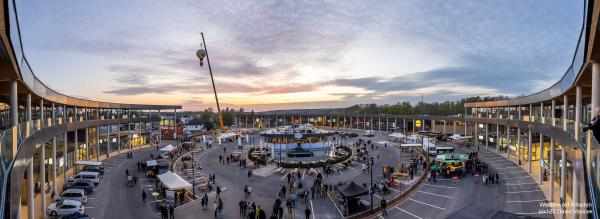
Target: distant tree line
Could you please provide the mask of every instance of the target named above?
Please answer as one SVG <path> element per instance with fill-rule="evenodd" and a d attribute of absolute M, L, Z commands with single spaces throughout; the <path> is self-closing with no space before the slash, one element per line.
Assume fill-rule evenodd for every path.
<path fill-rule="evenodd" d="M 496 96 L 492 97 L 488 96 L 484 97 L 476 96 L 474 97 L 462 98 L 461 100 L 457 101 L 434 102 L 430 103 L 423 102 L 421 101 L 414 105 L 409 102 L 400 102 L 393 104 L 384 104 L 380 105 L 374 104 L 358 104 L 344 109 L 339 113 L 348 114 L 381 114 L 404 115 L 433 115 L 446 116 L 451 115 L 464 114 L 464 103 L 490 101 L 509 99 L 507 96 Z"/>

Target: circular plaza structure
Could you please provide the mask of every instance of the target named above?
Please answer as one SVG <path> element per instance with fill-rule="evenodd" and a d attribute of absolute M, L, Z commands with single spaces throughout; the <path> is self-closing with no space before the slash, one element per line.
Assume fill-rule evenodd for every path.
<path fill-rule="evenodd" d="M 316 128 L 309 124 L 305 124 L 301 125 L 296 125 L 282 126 L 264 131 L 259 134 L 265 139 L 266 146 L 271 152 L 271 157 L 273 160 L 284 161 L 305 161 L 326 159 L 326 157 L 334 157 L 333 149 L 335 144 L 333 135 L 334 133 L 328 130 Z"/>

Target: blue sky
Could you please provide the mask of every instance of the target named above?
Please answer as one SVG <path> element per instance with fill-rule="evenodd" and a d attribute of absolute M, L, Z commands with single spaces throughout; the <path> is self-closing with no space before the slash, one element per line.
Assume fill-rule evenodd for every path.
<path fill-rule="evenodd" d="M 358 103 L 389 103 L 420 100 L 422 93 L 426 101 L 442 101 L 477 95 L 517 95 L 533 93 L 552 85 L 562 76 L 571 61 L 581 26 L 583 9 L 583 1 L 296 1 L 161 1 L 157 0 L 107 1 L 43 1 L 23 0 L 17 2 L 25 51 L 36 75 L 49 86 L 63 93 L 84 98 L 107 101 L 164 104 L 181 104 L 190 111 L 215 106 L 207 66 L 200 68 L 194 53 L 200 46 L 200 33 L 204 31 L 221 103 L 227 106 L 251 108 L 257 110 L 297 108 L 323 108 L 348 106 Z"/>

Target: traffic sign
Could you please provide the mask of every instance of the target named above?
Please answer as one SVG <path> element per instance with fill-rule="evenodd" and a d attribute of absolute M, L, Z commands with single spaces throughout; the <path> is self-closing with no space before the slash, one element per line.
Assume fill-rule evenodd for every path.
<path fill-rule="evenodd" d="M 421 120 L 416 120 L 415 123 L 416 128 L 417 127 L 421 127 Z"/>

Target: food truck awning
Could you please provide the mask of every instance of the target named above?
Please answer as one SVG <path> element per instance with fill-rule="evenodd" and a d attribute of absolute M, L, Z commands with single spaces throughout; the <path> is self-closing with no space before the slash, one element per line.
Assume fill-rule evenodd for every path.
<path fill-rule="evenodd" d="M 170 171 L 168 171 L 165 173 L 157 176 L 158 178 L 164 186 L 170 190 L 175 190 L 192 187 L 190 186 L 193 186 L 178 175 L 177 174 Z"/>
<path fill-rule="evenodd" d="M 166 152 L 170 152 L 176 149 L 175 148 L 173 145 L 170 144 L 160 149 L 160 151 Z"/>
<path fill-rule="evenodd" d="M 146 164 L 148 167 L 157 166 L 158 164 L 159 163 L 155 160 L 148 160 L 147 162 L 146 160 Z"/>
<path fill-rule="evenodd" d="M 98 161 L 92 161 L 82 160 L 78 160 L 80 161 L 76 161 L 75 164 L 79 165 L 94 166 L 101 166 L 102 164 L 102 162 Z"/>

